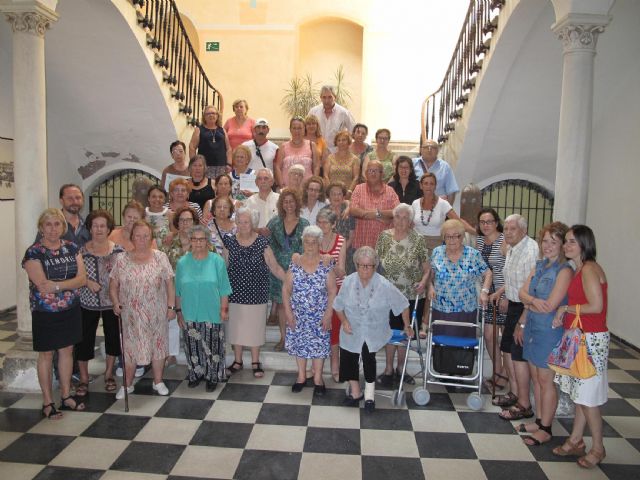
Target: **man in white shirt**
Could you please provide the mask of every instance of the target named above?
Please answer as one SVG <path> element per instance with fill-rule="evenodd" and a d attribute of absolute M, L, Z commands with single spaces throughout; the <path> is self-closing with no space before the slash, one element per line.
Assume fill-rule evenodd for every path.
<path fill-rule="evenodd" d="M 326 85 L 321 88 L 320 97 L 322 103 L 310 109 L 309 115 L 314 115 L 318 119 L 322 133 L 327 143 L 327 147 L 331 153 L 335 153 L 337 149 L 334 142 L 335 137 L 338 132 L 346 129 L 350 134 L 356 122 L 351 113 L 344 107 L 335 103 L 335 91 L 333 86 Z"/>
<path fill-rule="evenodd" d="M 249 148 L 251 152 L 251 160 L 249 164 L 249 168 L 256 171 L 262 168 L 266 168 L 273 172 L 273 165 L 278 149 L 278 145 L 268 139 L 269 128 L 268 121 L 264 118 L 260 118 L 256 120 L 253 130 L 253 139 L 242 143 Z"/>
<path fill-rule="evenodd" d="M 460 191 L 452 169 L 446 161 L 438 158 L 439 146 L 436 141 L 430 139 L 425 141 L 420 150 L 422 156 L 412 159 L 417 179 L 419 180 L 424 173 L 428 172 L 433 173 L 436 177 L 437 182 L 435 194 L 452 204 L 453 205 L 456 193 Z"/>
<path fill-rule="evenodd" d="M 526 306 L 520 301 L 519 292 L 534 267 L 539 256 L 539 247 L 536 241 L 529 237 L 527 222 L 521 215 L 513 214 L 506 218 L 504 224 L 504 239 L 508 246 L 503 273 L 505 281 L 504 286 L 494 293 L 491 298 L 491 302 L 498 302 L 500 311 L 507 314 L 500 347 L 508 374 L 510 386 L 510 391 L 505 395 L 500 395 L 493 399 L 493 403 L 504 408 L 500 416 L 507 420 L 515 420 L 528 417 L 531 412 L 531 404 L 529 398 L 529 390 L 530 376 L 528 362 L 522 357 L 522 344 L 514 340 L 515 330 L 523 327 L 519 322 L 522 315 L 526 313 Z"/>
<path fill-rule="evenodd" d="M 274 180 L 272 172 L 267 168 L 259 168 L 256 174 L 256 184 L 258 188 L 258 193 L 251 196 L 245 202 L 245 206 L 259 213 L 259 217 L 258 227 L 255 232 L 266 237 L 269 233 L 266 228 L 267 223 L 277 214 L 277 202 L 280 195 L 272 191 Z"/>

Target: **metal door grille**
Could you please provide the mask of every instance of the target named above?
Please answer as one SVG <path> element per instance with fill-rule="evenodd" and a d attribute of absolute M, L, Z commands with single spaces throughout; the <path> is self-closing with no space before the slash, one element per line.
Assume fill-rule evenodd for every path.
<path fill-rule="evenodd" d="M 121 225 L 122 221 L 121 216 L 123 208 L 129 200 L 134 197 L 134 184 L 136 180 L 141 177 L 149 179 L 153 184 L 158 184 L 160 179 L 144 171 L 133 169 L 126 169 L 118 172 L 94 188 L 89 198 L 90 209 L 93 210 L 100 208 L 108 211 L 113 215 L 116 225 Z"/>
<path fill-rule="evenodd" d="M 541 228 L 552 221 L 554 198 L 553 193 L 538 184 L 524 180 L 511 180 L 496 182 L 482 189 L 482 201 L 483 207 L 490 207 L 495 209 L 503 220 L 508 216 L 515 213 L 520 214 L 528 220 L 528 234 L 535 239 Z"/>

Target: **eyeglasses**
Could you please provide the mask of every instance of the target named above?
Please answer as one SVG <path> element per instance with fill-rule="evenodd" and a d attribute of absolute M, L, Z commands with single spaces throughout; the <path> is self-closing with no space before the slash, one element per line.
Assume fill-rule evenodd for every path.
<path fill-rule="evenodd" d="M 209 112 L 205 112 L 205 115 L 217 115 L 218 113 L 219 112 L 210 111 Z"/>
<path fill-rule="evenodd" d="M 496 220 L 480 220 L 479 223 L 481 225 L 491 225 L 497 222 L 494 221 Z"/>
<path fill-rule="evenodd" d="M 444 237 L 445 241 L 452 241 L 460 239 L 463 236 L 460 234 L 457 234 L 453 235 L 445 235 Z"/>
<path fill-rule="evenodd" d="M 390 137 L 387 137 L 381 136 L 376 138 L 378 139 L 376 140 L 381 141 L 389 141 L 390 139 Z"/>
<path fill-rule="evenodd" d="M 316 188 L 310 187 L 306 190 L 308 190 L 308 192 L 313 192 L 318 193 L 322 190 L 320 188 Z"/>
<path fill-rule="evenodd" d="M 382 170 L 378 169 L 367 169 L 367 172 L 370 173 L 382 173 Z"/>
<path fill-rule="evenodd" d="M 194 222 L 193 218 L 179 218 L 178 222 L 181 223 L 192 223 Z"/>
<path fill-rule="evenodd" d="M 205 237 L 192 237 L 189 239 L 193 242 L 206 242 L 207 240 L 207 238 Z"/>
<path fill-rule="evenodd" d="M 361 268 L 366 270 L 375 269 L 376 267 L 376 265 L 372 264 L 357 264 L 358 268 Z"/>

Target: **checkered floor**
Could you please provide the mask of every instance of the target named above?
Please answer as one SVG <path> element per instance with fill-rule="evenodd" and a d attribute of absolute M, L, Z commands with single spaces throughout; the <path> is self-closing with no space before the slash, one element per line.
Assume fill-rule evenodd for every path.
<path fill-rule="evenodd" d="M 393 408 L 388 398 L 376 397 L 376 412 L 366 415 L 362 409 L 340 406 L 345 394 L 343 387 L 326 378 L 328 392 L 324 398 L 314 398 L 310 387 L 295 395 L 290 389 L 295 374 L 267 371 L 263 379 L 255 380 L 248 369 L 239 373 L 212 393 L 205 393 L 204 384 L 193 390 L 186 387 L 184 366 L 166 370 L 165 381 L 171 393 L 167 398 L 153 395 L 150 378 L 140 378 L 130 399 L 130 413 L 124 413 L 124 402 L 105 392 L 100 376 L 91 386 L 85 412 L 67 412 L 59 422 L 41 418 L 41 396 L 0 391 L 0 479 L 159 479 L 163 478 L 312 479 L 437 479 L 544 479 L 640 478 L 640 354 L 614 344 L 609 364 L 610 400 L 604 407 L 606 461 L 594 471 L 582 471 L 572 460 L 555 457 L 550 450 L 564 441 L 571 422 L 568 418 L 553 421 L 554 440 L 542 447 L 528 447 L 518 440 L 513 425 L 498 418 L 496 408 L 489 406 L 479 413 L 466 408 L 466 393 L 432 386 L 430 404 L 419 408 L 408 395 L 406 408 Z M 0 352 L 4 353 L 15 338 L 15 319 L 0 321 Z"/>

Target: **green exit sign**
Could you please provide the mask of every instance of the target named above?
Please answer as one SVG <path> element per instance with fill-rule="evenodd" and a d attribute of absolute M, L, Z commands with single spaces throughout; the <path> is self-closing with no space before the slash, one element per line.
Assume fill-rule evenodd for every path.
<path fill-rule="evenodd" d="M 206 51 L 209 52 L 216 52 L 220 50 L 220 42 L 206 42 Z"/>

